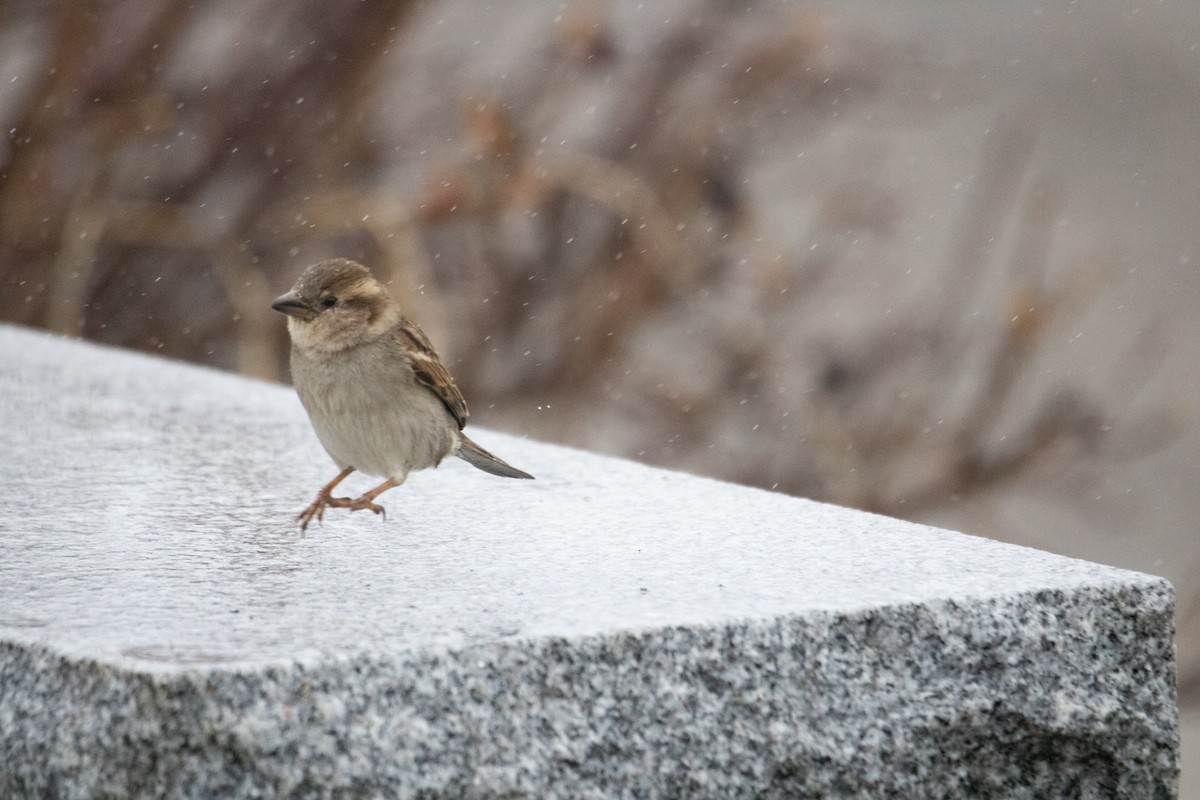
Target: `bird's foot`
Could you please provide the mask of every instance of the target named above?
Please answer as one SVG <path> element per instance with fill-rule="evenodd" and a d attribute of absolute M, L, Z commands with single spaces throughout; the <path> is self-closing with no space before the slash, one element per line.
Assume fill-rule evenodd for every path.
<path fill-rule="evenodd" d="M 305 531 L 314 518 L 318 521 L 323 521 L 324 510 L 328 507 L 352 507 L 356 501 L 346 497 L 336 498 L 322 491 L 313 502 L 303 511 L 297 517 L 301 524 L 301 531 Z"/>
<path fill-rule="evenodd" d="M 348 507 L 351 512 L 362 510 L 368 510 L 377 515 L 382 515 L 386 520 L 386 512 L 385 508 L 372 502 L 372 497 L 368 495 L 364 495 L 348 502 L 345 507 Z"/>

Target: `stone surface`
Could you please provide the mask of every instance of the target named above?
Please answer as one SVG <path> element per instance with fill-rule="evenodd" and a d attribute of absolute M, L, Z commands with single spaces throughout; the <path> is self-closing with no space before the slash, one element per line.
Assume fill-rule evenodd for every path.
<path fill-rule="evenodd" d="M 472 429 L 476 439 L 539 480 L 504 482 L 454 460 L 385 495 L 388 519 L 335 510 L 303 536 L 292 519 L 333 471 L 290 388 L 0 326 L 0 482 L 6 502 L 0 528 L 0 796 L 243 797 L 279 796 L 514 797 L 1171 797 L 1175 793 L 1177 744 L 1170 585 L 1161 579 L 930 528 Z"/>

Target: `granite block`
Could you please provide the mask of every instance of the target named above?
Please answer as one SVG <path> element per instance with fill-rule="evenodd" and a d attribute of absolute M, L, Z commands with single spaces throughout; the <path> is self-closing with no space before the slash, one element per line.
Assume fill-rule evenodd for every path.
<path fill-rule="evenodd" d="M 293 517 L 333 473 L 291 389 L 0 325 L 1 484 L 6 502 L 0 528 L 0 797 L 963 797 L 1174 797 L 1178 785 L 1171 586 L 1161 578 L 475 429 L 472 436 L 538 480 L 503 482 L 455 462 L 417 476 L 384 497 L 388 518 L 333 512 L 303 535 Z"/>

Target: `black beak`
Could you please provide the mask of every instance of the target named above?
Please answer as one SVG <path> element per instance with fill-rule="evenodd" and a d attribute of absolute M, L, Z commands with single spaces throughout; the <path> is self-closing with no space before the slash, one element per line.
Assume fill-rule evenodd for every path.
<path fill-rule="evenodd" d="M 307 314 L 310 310 L 309 306 L 303 301 L 293 292 L 289 292 L 280 296 L 274 300 L 271 307 L 277 311 L 293 317 L 298 317 Z"/>

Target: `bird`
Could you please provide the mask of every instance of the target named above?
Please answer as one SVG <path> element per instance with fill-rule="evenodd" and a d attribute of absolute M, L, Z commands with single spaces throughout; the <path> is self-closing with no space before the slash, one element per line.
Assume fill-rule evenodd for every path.
<path fill-rule="evenodd" d="M 512 466 L 475 443 L 463 431 L 469 417 L 466 400 L 428 338 L 417 325 L 405 316 L 386 288 L 364 265 L 348 259 L 338 258 L 318 262 L 304 270 L 290 290 L 273 301 L 271 308 L 286 315 L 291 344 L 290 369 L 295 389 L 322 446 L 341 471 L 317 492 L 316 499 L 297 516 L 303 532 L 314 519 L 322 522 L 327 506 L 384 515 L 385 509 L 373 501 L 381 494 L 404 483 L 410 472 L 437 466 L 451 454 L 486 472 L 506 478 L 530 479 L 534 476 Z M 386 479 L 357 498 L 332 496 L 334 489 L 354 471 Z"/>

